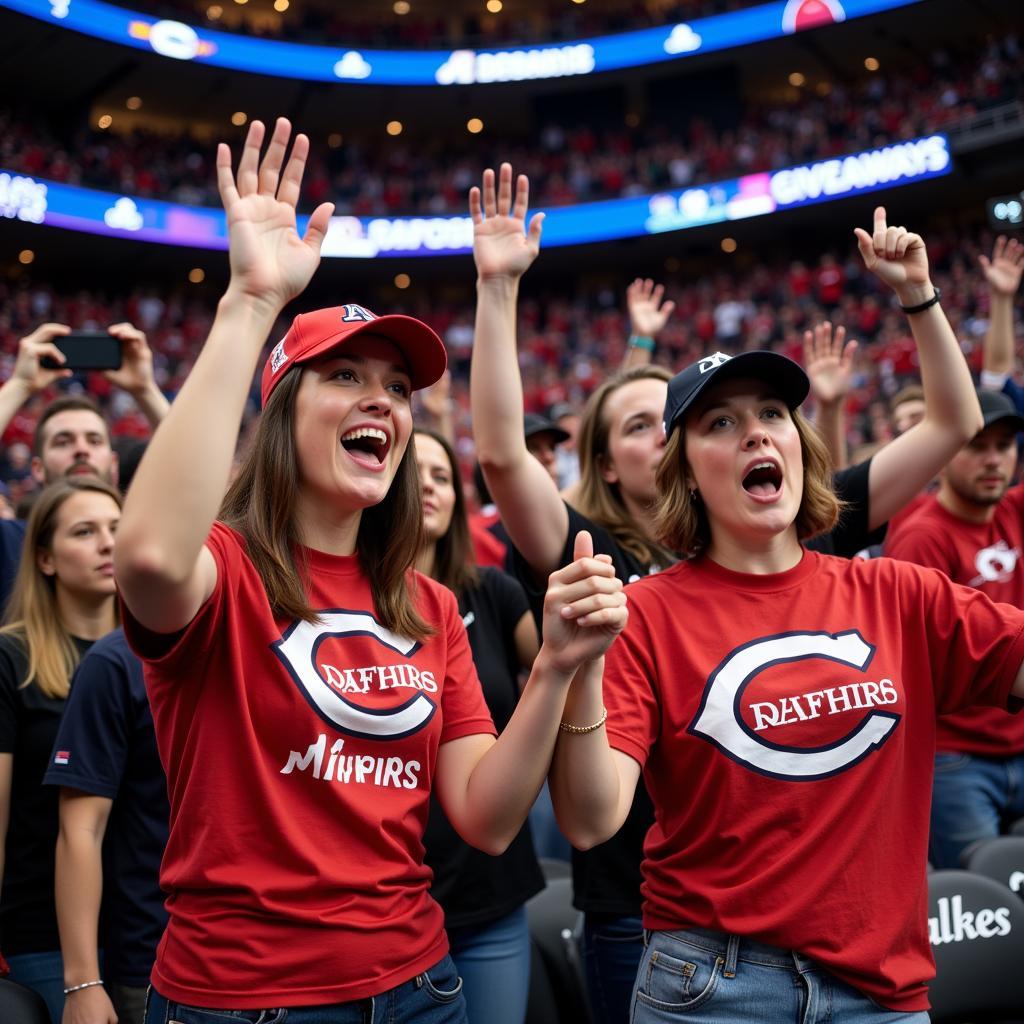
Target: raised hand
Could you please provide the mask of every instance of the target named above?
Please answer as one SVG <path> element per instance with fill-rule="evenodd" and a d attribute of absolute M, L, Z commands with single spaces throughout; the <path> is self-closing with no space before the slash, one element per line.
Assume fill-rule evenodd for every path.
<path fill-rule="evenodd" d="M 804 332 L 804 366 L 811 384 L 811 393 L 820 404 L 831 404 L 841 400 L 849 393 L 851 380 L 853 360 L 858 344 L 855 340 L 845 341 L 845 328 L 839 325 L 833 334 L 832 325 L 828 320 Z"/>
<path fill-rule="evenodd" d="M 983 254 L 978 257 L 990 289 L 996 294 L 1012 297 L 1019 288 L 1024 267 L 1024 245 L 1018 239 L 1008 239 L 1004 236 L 999 236 L 996 240 L 991 259 Z"/>
<path fill-rule="evenodd" d="M 500 167 L 496 190 L 494 170 L 490 169 L 483 171 L 482 188 L 472 187 L 469 193 L 469 208 L 474 226 L 474 256 L 479 278 L 484 279 L 505 277 L 517 280 L 529 267 L 538 255 L 544 214 L 536 213 L 531 217 L 528 230 L 525 221 L 529 200 L 529 184 L 526 175 L 520 174 L 516 182 L 514 201 L 512 191 L 512 167 L 504 162 Z"/>
<path fill-rule="evenodd" d="M 913 305 L 933 297 L 934 289 L 930 283 L 927 253 L 922 238 L 903 227 L 891 227 L 887 225 L 885 207 L 876 207 L 874 215 L 873 231 L 871 235 L 861 228 L 855 229 L 859 249 L 866 267 L 894 290 L 903 305 Z"/>
<path fill-rule="evenodd" d="M 65 324 L 45 323 L 19 341 L 18 353 L 10 380 L 18 384 L 25 394 L 31 395 L 46 389 L 59 380 L 73 376 L 72 371 L 59 368 L 67 360 L 54 343 L 55 338 L 65 336 L 71 332 L 71 328 Z M 58 364 L 58 368 L 48 368 L 42 365 L 41 361 L 44 357 L 48 357 Z"/>
<path fill-rule="evenodd" d="M 664 286 L 660 284 L 655 285 L 651 279 L 641 279 L 637 278 L 628 286 L 626 294 L 632 334 L 647 337 L 656 337 L 664 327 L 668 318 L 675 309 L 675 302 L 670 300 L 663 302 Z"/>
<path fill-rule="evenodd" d="M 278 310 L 304 289 L 319 263 L 321 248 L 333 208 L 331 203 L 320 204 L 311 216 L 304 236 L 300 238 L 296 228 L 296 206 L 309 149 L 308 138 L 301 133 L 295 137 L 287 164 L 284 159 L 292 127 L 286 118 L 279 118 L 262 160 L 259 155 L 266 130 L 261 122 L 253 121 L 248 132 L 236 175 L 232 171 L 230 150 L 226 144 L 219 144 L 217 152 L 218 187 L 228 220 L 231 279 L 229 289 Z"/>
<path fill-rule="evenodd" d="M 625 627 L 628 616 L 622 582 L 617 578 L 609 557 L 605 555 L 594 556 L 592 536 L 582 530 L 576 536 L 574 544 L 574 562 L 550 575 L 544 603 L 543 622 L 543 648 L 557 670 L 570 674 L 585 662 L 602 656 L 615 638 Z"/>

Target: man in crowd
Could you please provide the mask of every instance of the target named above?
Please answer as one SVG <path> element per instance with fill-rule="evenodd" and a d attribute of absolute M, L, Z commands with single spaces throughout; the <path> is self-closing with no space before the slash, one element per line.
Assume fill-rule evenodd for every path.
<path fill-rule="evenodd" d="M 940 474 L 938 493 L 927 498 L 915 514 L 890 528 L 885 554 L 939 569 L 957 583 L 979 588 L 994 600 L 1024 609 L 1024 486 L 1010 486 L 1017 468 L 1017 433 L 1024 429 L 1024 421 L 1007 394 L 983 389 L 978 394 L 985 425 Z M 962 850 L 975 840 L 997 835 L 1002 824 L 1024 814 L 1024 716 L 981 706 L 938 718 L 931 830 L 931 860 L 938 868 L 957 868 Z"/>

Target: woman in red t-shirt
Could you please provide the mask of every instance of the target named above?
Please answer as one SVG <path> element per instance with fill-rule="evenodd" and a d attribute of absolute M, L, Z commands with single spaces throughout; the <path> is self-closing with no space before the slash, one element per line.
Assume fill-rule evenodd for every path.
<path fill-rule="evenodd" d="M 927 982 L 934 970 L 926 931 L 928 811 L 937 714 L 979 703 L 1007 707 L 1024 696 L 1024 614 L 925 569 L 888 559 L 847 561 L 806 550 L 800 542 L 832 526 L 839 512 L 823 444 L 798 411 L 809 384 L 800 366 L 773 352 L 702 359 L 672 378 L 665 410 L 667 445 L 658 472 L 657 528 L 662 541 L 690 557 L 629 587 L 630 623 L 608 654 L 603 690 L 596 671 L 583 672 L 565 707 L 566 719 L 583 727 L 607 717 L 607 729 L 559 737 L 549 782 L 559 822 L 574 845 L 585 849 L 608 838 L 624 820 L 641 771 L 657 813 L 644 845 L 643 919 L 648 935 L 632 998 L 633 1022 L 709 1016 L 720 1022 L 780 1020 L 926 1023 Z M 879 210 L 873 235 L 857 231 L 867 266 L 890 284 L 909 316 L 946 330 L 920 237 L 887 226 Z"/>
<path fill-rule="evenodd" d="M 282 308 L 304 288 L 318 263 L 332 207 L 318 206 L 300 238 L 294 215 L 309 142 L 299 134 L 285 162 L 291 126 L 280 118 L 262 160 L 263 124 L 252 122 L 236 176 L 226 145 L 217 150 L 218 181 L 229 225 L 231 278 L 202 353 L 136 473 L 118 539 L 116 566 L 129 640 L 142 658 L 171 805 L 170 835 L 160 874 L 171 916 L 153 970 L 147 1020 L 306 1022 L 376 1017 L 416 1022 L 463 1021 L 466 1009 L 423 858 L 423 834 L 432 792 L 464 840 L 497 855 L 518 833 L 545 776 L 570 682 L 581 664 L 598 659 L 625 622 L 624 596 L 608 561 L 590 556 L 589 538 L 579 539 L 576 560 L 549 581 L 541 650 L 516 709 L 498 741 L 481 692 L 454 595 L 413 568 L 423 525 L 412 431 L 410 391 L 436 382 L 445 369 L 444 348 L 431 328 L 407 316 L 378 317 L 355 303 L 299 315 L 271 353 L 262 373 L 263 413 L 237 477 L 228 489 L 238 429 L 260 351 Z"/>

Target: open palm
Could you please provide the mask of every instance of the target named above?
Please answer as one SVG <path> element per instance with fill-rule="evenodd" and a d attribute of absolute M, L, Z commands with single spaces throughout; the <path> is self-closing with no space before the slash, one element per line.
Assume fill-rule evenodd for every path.
<path fill-rule="evenodd" d="M 260 151 L 264 135 L 263 125 L 255 120 L 250 127 L 236 175 L 232 174 L 230 152 L 225 144 L 218 146 L 217 161 L 218 185 L 228 221 L 231 286 L 262 302 L 281 307 L 304 289 L 319 263 L 321 247 L 333 208 L 332 204 L 321 204 L 311 217 L 304 237 L 297 234 L 295 211 L 309 147 L 308 139 L 303 135 L 296 136 L 287 165 L 281 174 L 291 129 L 287 119 L 279 118 L 262 161 Z"/>
<path fill-rule="evenodd" d="M 497 191 L 494 171 L 488 168 L 483 175 L 482 188 L 472 187 L 469 196 L 469 207 L 474 226 L 474 257 L 480 278 L 501 277 L 519 278 L 538 256 L 543 214 L 537 213 L 531 218 L 528 230 L 525 220 L 529 197 L 528 178 L 519 174 L 513 203 L 512 188 L 512 167 L 506 163 L 500 166 Z"/>

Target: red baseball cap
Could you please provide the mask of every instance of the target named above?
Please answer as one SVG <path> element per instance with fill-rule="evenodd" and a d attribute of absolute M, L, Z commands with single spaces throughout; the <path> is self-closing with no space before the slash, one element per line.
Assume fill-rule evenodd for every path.
<path fill-rule="evenodd" d="M 322 356 L 341 346 L 356 334 L 365 333 L 379 335 L 393 342 L 400 351 L 407 365 L 413 390 L 423 388 L 436 382 L 443 374 L 447 365 L 446 351 L 440 338 L 430 327 L 415 318 L 403 315 L 378 316 L 359 304 L 347 304 L 300 314 L 295 317 L 286 335 L 273 349 L 264 367 L 261 385 L 261 397 L 264 406 L 275 387 L 292 367 Z"/>

